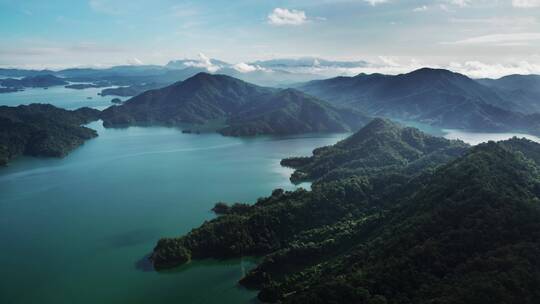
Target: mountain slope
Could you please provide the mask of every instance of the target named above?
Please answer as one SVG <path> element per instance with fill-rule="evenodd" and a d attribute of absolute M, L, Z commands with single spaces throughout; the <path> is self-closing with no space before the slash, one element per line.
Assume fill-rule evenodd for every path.
<path fill-rule="evenodd" d="M 540 171 L 535 159 L 540 153 L 540 145 L 526 140 L 514 139 L 506 142 L 485 144 L 472 148 L 464 155 L 434 170 L 422 170 L 411 178 L 398 180 L 392 175 L 355 176 L 318 185 L 311 191 L 300 190 L 293 192 L 274 191 L 270 197 L 258 200 L 252 207 L 232 208 L 228 213 L 208 222 L 181 238 L 159 240 L 152 256 L 153 263 L 158 268 L 182 264 L 193 258 L 265 255 L 263 261 L 240 282 L 244 286 L 260 289 L 259 298 L 265 302 L 298 303 L 535 303 L 540 300 L 540 210 Z"/>
<path fill-rule="evenodd" d="M 355 130 L 364 125 L 369 121 L 368 117 L 357 111 L 340 109 L 334 107 L 322 101 L 293 89 L 288 89 L 272 94 L 268 94 L 261 98 L 259 102 L 249 104 L 237 114 L 231 117 L 227 122 L 229 126 L 221 130 L 220 133 L 231 136 L 241 136 L 263 134 L 279 134 L 283 135 L 288 134 L 318 132 L 342 132 Z"/>
<path fill-rule="evenodd" d="M 522 131 L 539 133 L 538 129 L 532 128 L 527 124 L 532 121 L 536 126 L 535 117 L 526 114 L 531 112 L 531 107 L 527 108 L 528 112 L 524 111 L 523 106 L 511 98 L 505 98 L 495 90 L 463 75 L 444 70 L 423 68 L 409 73 L 395 76 L 376 74 L 369 75 L 363 74 L 353 77 L 339 77 L 327 80 L 313 81 L 300 86 L 300 90 L 328 101 L 337 105 L 343 105 L 362 110 L 369 114 L 422 122 L 441 127 L 464 129 L 479 131 Z"/>
<path fill-rule="evenodd" d="M 99 111 L 87 107 L 72 111 L 57 108 L 51 105 L 41 104 L 30 104 L 32 105 L 14 107 L 0 106 L 0 165 L 5 165 L 10 160 L 20 155 L 58 157 L 64 156 L 72 150 L 82 144 L 87 140 L 97 136 L 95 131 L 80 125 L 99 119 Z"/>
<path fill-rule="evenodd" d="M 148 91 L 129 100 L 120 106 L 113 106 L 103 111 L 102 118 L 106 127 L 139 124 L 153 124 L 176 125 L 187 123 L 194 124 L 204 124 L 217 121 L 228 126 L 220 131 L 223 135 L 239 136 L 263 134 L 293 134 L 309 132 L 338 132 L 356 129 L 367 121 L 365 116 L 356 111 L 346 111 L 338 109 L 312 97 L 294 90 L 280 90 L 256 86 L 228 76 L 200 73 L 193 77 L 165 88 Z"/>
<path fill-rule="evenodd" d="M 414 128 L 405 128 L 388 120 L 378 118 L 373 120 L 359 131 L 342 141 L 332 146 L 315 149 L 311 157 L 290 158 L 282 160 L 282 165 L 297 169 L 291 177 L 291 181 L 298 182 L 306 180 L 328 179 L 334 179 L 357 175 L 371 175 L 378 174 L 384 171 L 396 173 L 408 169 L 409 171 L 442 163 L 459 156 L 469 148 L 464 142 L 448 140 L 426 134 Z"/>
<path fill-rule="evenodd" d="M 150 90 L 127 101 L 122 106 L 114 106 L 104 110 L 102 117 L 106 126 L 129 124 L 147 124 L 158 123 L 170 125 L 181 123 L 204 123 L 209 120 L 225 118 L 231 114 L 238 112 L 241 106 L 254 100 L 263 94 L 271 92 L 271 89 L 259 87 L 224 75 L 212 75 L 205 73 L 200 73 L 195 76 L 162 89 Z"/>
<path fill-rule="evenodd" d="M 520 107 L 518 110 L 524 113 L 536 112 L 540 112 L 540 75 L 509 75 L 498 79 L 479 79 L 478 82 L 497 91 L 499 95 L 508 100 L 511 100 Z"/>

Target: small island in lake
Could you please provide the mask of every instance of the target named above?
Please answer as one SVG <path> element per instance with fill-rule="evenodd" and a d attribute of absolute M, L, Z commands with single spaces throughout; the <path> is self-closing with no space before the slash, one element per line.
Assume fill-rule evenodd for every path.
<path fill-rule="evenodd" d="M 21 79 L 8 78 L 6 79 L 0 79 L 0 85 L 5 87 L 18 88 L 46 88 L 54 86 L 66 85 L 69 83 L 61 78 L 51 75 L 47 74 L 45 75 L 28 76 Z"/>

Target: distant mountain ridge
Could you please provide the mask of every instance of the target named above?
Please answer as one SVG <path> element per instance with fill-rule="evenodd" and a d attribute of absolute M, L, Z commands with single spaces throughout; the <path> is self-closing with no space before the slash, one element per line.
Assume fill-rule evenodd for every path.
<path fill-rule="evenodd" d="M 477 79 L 478 82 L 495 90 L 507 100 L 511 100 L 521 108 L 519 110 L 525 113 L 530 112 L 540 112 L 540 75 L 510 75 L 497 79 Z"/>
<path fill-rule="evenodd" d="M 282 90 L 257 86 L 228 76 L 200 73 L 186 80 L 161 89 L 147 91 L 127 101 L 123 105 L 111 107 L 103 111 L 102 118 L 106 127 L 139 124 L 161 124 L 165 125 L 204 124 L 220 120 L 225 126 L 220 132 L 225 135 L 238 136 L 245 136 L 263 134 L 292 134 L 310 132 L 336 132 L 352 130 L 367 122 L 366 116 L 356 111 L 344 111 L 315 98 L 292 89 Z"/>
<path fill-rule="evenodd" d="M 446 70 L 423 68 L 410 73 L 393 76 L 389 75 L 375 74 L 368 75 L 362 74 L 352 77 L 338 77 L 325 80 L 318 80 L 299 85 L 298 89 L 327 101 L 335 105 L 346 106 L 364 111 L 371 115 L 417 121 L 441 127 L 495 132 L 502 131 L 514 131 L 519 130 L 539 134 L 537 115 L 529 115 L 532 111 L 532 106 L 526 104 L 515 102 L 489 87 L 466 76 Z"/>

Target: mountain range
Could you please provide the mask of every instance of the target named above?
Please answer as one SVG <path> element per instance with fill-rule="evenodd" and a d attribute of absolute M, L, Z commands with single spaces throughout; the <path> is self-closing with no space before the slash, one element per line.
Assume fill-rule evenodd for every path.
<path fill-rule="evenodd" d="M 503 131 L 523 131 L 538 134 L 538 114 L 532 114 L 540 103 L 540 95 L 533 90 L 528 90 L 530 98 L 519 101 L 510 97 L 511 91 L 503 85 L 504 81 L 493 81 L 490 86 L 485 85 L 486 80 L 476 81 L 464 75 L 441 69 L 424 68 L 405 74 L 395 75 L 369 74 L 362 74 L 352 77 L 338 77 L 325 80 L 317 80 L 298 85 L 297 89 L 327 101 L 336 106 L 344 106 L 360 110 L 370 115 L 421 122 L 440 127 L 492 132 Z M 522 76 L 521 81 L 536 78 L 532 76 Z"/>
<path fill-rule="evenodd" d="M 293 134 L 311 132 L 340 132 L 354 130 L 367 122 L 367 117 L 358 111 L 344 110 L 293 89 L 278 89 L 262 87 L 227 76 L 200 73 L 188 79 L 163 88 L 145 92 L 117 106 L 113 106 L 103 111 L 101 116 L 106 127 L 155 124 L 180 126 L 184 124 L 221 124 L 220 132 L 225 135 L 242 136 L 265 134 Z"/>
<path fill-rule="evenodd" d="M 537 303 L 540 299 L 537 287 L 540 274 L 540 144 L 517 138 L 497 143 L 491 142 L 473 147 L 424 134 L 418 130 L 406 129 L 386 120 L 376 119 L 358 132 L 334 146 L 315 150 L 313 156 L 299 166 L 309 173 L 317 166 L 317 176 L 328 176 L 335 169 L 348 169 L 353 173 L 330 179 L 322 178 L 308 191 L 302 189 L 291 192 L 275 189 L 271 196 L 259 199 L 252 205 L 238 203 L 228 207 L 222 203 L 214 209 L 227 211 L 181 237 L 160 239 L 150 258 L 156 269 L 160 270 L 187 263 L 193 259 L 263 256 L 258 265 L 240 280 L 240 285 L 259 290 L 258 298 L 263 302 L 292 303 L 527 303 Z M 431 156 L 437 151 L 452 151 L 441 158 Z M 385 170 L 393 165 L 398 170 Z"/>
<path fill-rule="evenodd" d="M 123 65 L 106 68 L 69 68 L 56 71 L 46 70 L 0 69 L 0 76 L 9 77 L 22 77 L 42 75 L 51 75 L 75 82 L 108 82 L 112 85 L 131 86 L 133 96 L 143 92 L 140 86 L 151 82 L 163 87 L 191 77 L 201 72 L 207 72 L 224 74 L 263 86 L 271 86 L 284 87 L 296 83 L 325 78 L 340 72 L 339 69 L 343 69 L 369 66 L 366 61 L 331 61 L 313 57 L 293 59 L 278 59 L 245 63 L 233 64 L 220 60 L 209 58 L 200 53 L 200 58 L 194 59 L 171 60 L 166 65 Z"/>

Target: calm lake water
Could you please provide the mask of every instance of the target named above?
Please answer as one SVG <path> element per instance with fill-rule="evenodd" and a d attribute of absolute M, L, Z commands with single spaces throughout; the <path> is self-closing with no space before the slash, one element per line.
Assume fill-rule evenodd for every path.
<path fill-rule="evenodd" d="M 215 216 L 210 211 L 216 201 L 252 202 L 259 197 L 269 195 L 273 188 L 295 189 L 288 179 L 291 171 L 278 165 L 281 158 L 296 155 L 309 155 L 314 148 L 335 143 L 349 134 L 308 135 L 291 137 L 228 138 L 215 134 L 183 134 L 177 129 L 160 127 L 116 129 L 104 129 L 99 121 L 89 125 L 101 136 L 88 142 L 63 159 L 20 158 L 0 170 L 0 265 L 0 303 L 92 303 L 249 303 L 257 293 L 237 287 L 237 282 L 255 262 L 249 259 L 221 261 L 210 260 L 200 261 L 163 273 L 153 272 L 141 259 L 151 251 L 159 237 L 181 235 Z M 32 89 L 16 93 L 0 94 L 0 105 L 15 105 L 36 102 L 47 102 L 70 109 L 86 106 L 101 108 L 110 105 L 111 96 L 104 98 L 96 95 L 99 89 L 73 90 L 56 87 L 48 90 Z M 460 138 L 472 144 L 489 137 L 472 133 L 436 130 L 452 138 Z M 496 138 L 509 137 L 513 134 L 506 134 Z"/>
<path fill-rule="evenodd" d="M 346 135 L 320 135 L 296 137 L 243 139 L 224 137 L 216 134 L 190 135 L 171 128 L 153 128 L 104 129 L 97 121 L 89 126 L 99 131 L 100 136 L 90 141 L 63 159 L 45 159 L 21 158 L 0 170 L 0 239 L 2 246 L 0 253 L 0 303 L 247 303 L 255 297 L 255 293 L 238 287 L 237 282 L 254 263 L 248 259 L 227 261 L 203 261 L 166 273 L 149 272 L 146 265 L 138 265 L 139 261 L 149 253 L 159 238 L 165 236 L 178 236 L 214 217 L 210 210 L 217 201 L 252 202 L 259 197 L 269 195 L 273 188 L 294 189 L 288 178 L 291 171 L 280 166 L 279 159 L 293 155 L 309 154 L 313 148 L 334 143 Z"/>
<path fill-rule="evenodd" d="M 99 109 L 103 109 L 113 104 L 110 102 L 114 98 L 119 98 L 124 101 L 127 98 L 114 96 L 107 96 L 103 97 L 97 94 L 104 88 L 90 88 L 82 90 L 67 89 L 62 86 L 55 86 L 47 89 L 39 88 L 27 88 L 23 91 L 11 93 L 0 93 L 0 105 L 15 106 L 23 104 L 40 103 L 50 103 L 66 109 L 74 109 L 86 106 Z"/>

